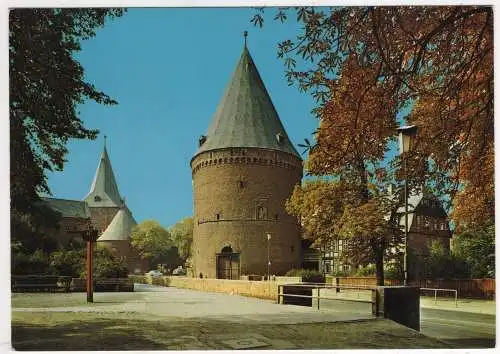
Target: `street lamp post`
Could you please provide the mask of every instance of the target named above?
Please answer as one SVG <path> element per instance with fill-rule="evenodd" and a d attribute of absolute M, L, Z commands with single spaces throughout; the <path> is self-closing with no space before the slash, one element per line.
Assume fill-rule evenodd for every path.
<path fill-rule="evenodd" d="M 266 235 L 267 235 L 267 272 L 267 278 L 269 282 L 270 280 L 270 268 L 271 264 L 270 257 L 270 247 L 271 233 L 268 232 Z"/>
<path fill-rule="evenodd" d="M 404 266 L 404 285 L 407 286 L 408 282 L 408 214 L 408 183 L 407 162 L 407 158 L 406 154 L 412 149 L 413 141 L 417 131 L 417 126 L 412 125 L 410 126 L 405 126 L 398 128 L 399 134 L 399 148 L 400 152 L 403 156 L 403 166 L 405 179 L 404 188 L 405 214 L 404 212 Z"/>

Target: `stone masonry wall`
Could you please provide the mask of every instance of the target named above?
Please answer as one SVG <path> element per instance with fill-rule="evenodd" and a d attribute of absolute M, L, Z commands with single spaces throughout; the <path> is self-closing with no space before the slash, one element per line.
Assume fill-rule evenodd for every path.
<path fill-rule="evenodd" d="M 278 285 L 292 283 L 298 283 L 302 282 L 301 277 L 278 277 L 274 280 L 269 282 L 267 281 L 229 280 L 223 279 L 206 279 L 172 276 L 157 277 L 153 278 L 149 276 L 132 276 L 131 279 L 135 282 L 157 285 L 169 286 L 177 288 L 189 289 L 207 292 L 215 292 L 247 296 L 266 299 L 272 299 L 277 301 L 278 289 Z"/>
<path fill-rule="evenodd" d="M 116 214 L 120 209 L 119 207 L 89 207 L 90 211 L 92 224 L 94 228 L 96 228 L 99 232 L 99 236 L 104 232 L 107 227 L 111 222 Z"/>
<path fill-rule="evenodd" d="M 300 266 L 300 230 L 296 219 L 285 212 L 285 201 L 291 194 L 295 185 L 301 182 L 302 166 L 301 160 L 290 154 L 277 151 L 254 148 L 236 149 L 228 149 L 205 152 L 196 156 L 191 163 L 193 172 L 194 220 L 193 247 L 194 275 L 202 273 L 204 277 L 216 278 L 216 254 L 221 252 L 224 247 L 230 246 L 234 252 L 240 253 L 240 275 L 253 274 L 267 274 L 267 261 L 268 243 L 266 233 L 271 233 L 269 248 L 271 264 L 271 274 L 282 275 L 292 268 Z"/>

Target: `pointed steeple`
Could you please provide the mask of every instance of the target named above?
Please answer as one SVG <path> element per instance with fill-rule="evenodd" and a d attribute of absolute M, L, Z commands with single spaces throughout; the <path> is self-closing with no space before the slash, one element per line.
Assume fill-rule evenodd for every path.
<path fill-rule="evenodd" d="M 120 195 L 106 147 L 106 139 L 105 137 L 104 147 L 89 193 L 84 199 L 90 207 L 120 207 L 123 203 L 122 199 Z"/>
<path fill-rule="evenodd" d="M 129 210 L 126 206 L 122 206 L 106 229 L 102 234 L 96 241 L 117 241 L 130 240 L 132 232 L 132 228 L 137 225 L 137 223 Z"/>
<path fill-rule="evenodd" d="M 247 47 L 245 34 L 245 43 L 242 54 L 231 79 L 212 119 L 211 124 L 206 134 L 200 141 L 200 147 L 195 155 L 208 150 L 233 147 L 253 147 L 277 150 L 292 154 L 299 158 L 300 156 L 289 139 L 268 93 Z"/>

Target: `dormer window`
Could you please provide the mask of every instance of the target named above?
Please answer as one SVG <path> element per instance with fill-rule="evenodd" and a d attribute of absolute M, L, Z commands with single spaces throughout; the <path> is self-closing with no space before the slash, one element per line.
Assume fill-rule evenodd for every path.
<path fill-rule="evenodd" d="M 94 198 L 95 203 L 96 202 L 100 202 L 102 200 L 100 196 L 96 195 Z"/>
<path fill-rule="evenodd" d="M 205 135 L 201 135 L 199 139 L 199 147 L 200 147 L 206 142 L 206 138 L 207 138 Z"/>
<path fill-rule="evenodd" d="M 278 143 L 282 143 L 284 141 L 284 137 L 282 133 L 277 133 L 276 135 L 276 139 Z"/>

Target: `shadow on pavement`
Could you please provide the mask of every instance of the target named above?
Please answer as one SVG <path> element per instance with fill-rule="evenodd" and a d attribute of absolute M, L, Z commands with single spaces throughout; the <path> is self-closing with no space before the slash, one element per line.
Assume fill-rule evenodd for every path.
<path fill-rule="evenodd" d="M 15 350 L 27 350 L 46 351 L 65 350 L 72 351 L 76 350 L 80 351 L 105 349 L 110 350 L 146 350 L 165 349 L 165 345 L 150 339 L 139 333 L 134 328 L 118 327 L 119 321 L 108 319 L 106 320 L 98 320 L 82 323 L 60 324 L 56 326 L 30 325 L 16 324 L 12 324 L 12 345 Z"/>
<path fill-rule="evenodd" d="M 481 349 L 494 348 L 497 340 L 489 338 L 464 338 L 456 339 L 452 338 L 452 339 L 445 338 L 441 341 L 448 343 L 456 348 L 469 349 L 476 349 L 483 348 Z"/>

